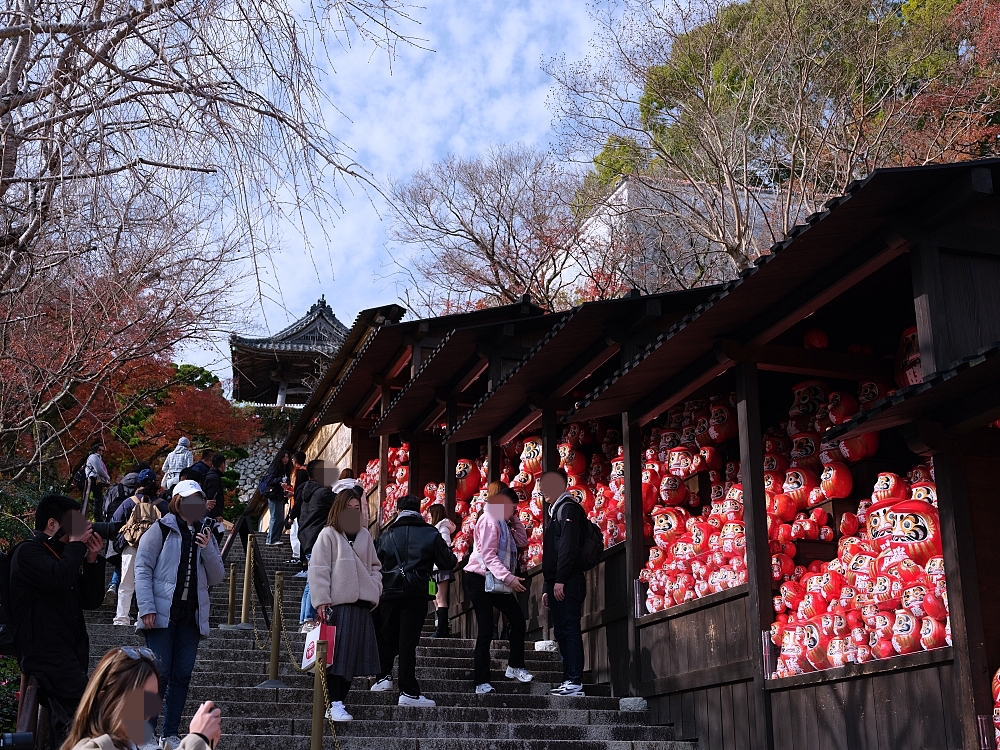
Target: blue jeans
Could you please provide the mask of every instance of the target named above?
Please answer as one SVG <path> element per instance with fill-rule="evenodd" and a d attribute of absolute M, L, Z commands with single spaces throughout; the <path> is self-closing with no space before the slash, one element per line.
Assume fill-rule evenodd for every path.
<path fill-rule="evenodd" d="M 168 627 L 144 631 L 146 644 L 156 656 L 160 672 L 160 695 L 163 700 L 163 736 L 167 737 L 179 735 L 179 726 L 187 696 L 190 679 L 195 664 L 200 636 L 196 613 L 194 618 L 182 623 L 171 621 Z M 159 716 L 149 722 L 155 730 Z"/>
<path fill-rule="evenodd" d="M 266 543 L 270 544 L 279 541 L 281 537 L 283 528 L 285 504 L 268 500 L 268 504 L 270 515 L 270 519 L 268 533 L 266 539 Z"/>
<path fill-rule="evenodd" d="M 317 611 L 311 604 L 309 584 L 307 578 L 301 601 L 300 612 L 300 624 L 308 620 L 315 620 L 317 616 Z M 304 556 L 308 562 L 310 555 Z"/>
<path fill-rule="evenodd" d="M 110 582 L 109 587 L 113 587 L 117 588 L 120 584 L 121 578 L 121 571 L 120 566 L 116 566 L 114 571 Z"/>
<path fill-rule="evenodd" d="M 557 601 L 552 592 L 552 584 L 546 582 L 545 590 L 548 595 L 549 611 L 552 617 L 555 638 L 558 643 L 563 662 L 564 680 L 576 684 L 581 684 L 584 664 L 584 655 L 581 628 L 582 607 L 586 594 L 586 585 L 584 575 L 578 574 L 570 577 L 564 587 L 565 599 L 561 602 Z"/>

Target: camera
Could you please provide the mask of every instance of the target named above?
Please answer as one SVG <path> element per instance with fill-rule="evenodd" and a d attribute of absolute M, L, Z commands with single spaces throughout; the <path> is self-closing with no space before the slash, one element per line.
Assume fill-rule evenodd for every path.
<path fill-rule="evenodd" d="M 33 733 L 29 732 L 19 732 L 15 733 L 6 733 L 0 734 L 0 748 L 15 750 L 33 750 L 34 746 L 34 740 Z"/>
<path fill-rule="evenodd" d="M 113 540 L 117 537 L 125 523 L 123 522 L 114 523 L 110 522 L 95 522 L 91 524 L 93 532 L 99 535 L 104 541 Z"/>

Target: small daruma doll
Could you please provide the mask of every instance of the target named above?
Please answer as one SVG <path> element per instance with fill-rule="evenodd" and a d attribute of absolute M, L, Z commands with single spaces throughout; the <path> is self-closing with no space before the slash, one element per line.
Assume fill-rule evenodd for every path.
<path fill-rule="evenodd" d="M 691 449 L 683 446 L 680 446 L 671 450 L 669 454 L 668 471 L 670 475 L 684 479 L 691 477 L 694 473 L 693 462 L 693 454 Z"/>
<path fill-rule="evenodd" d="M 478 467 L 473 461 L 464 458 L 458 460 L 456 466 L 456 486 L 455 495 L 457 500 L 468 502 L 475 496 L 479 489 L 481 484 L 481 475 Z"/>
<path fill-rule="evenodd" d="M 820 485 L 824 496 L 828 499 L 841 499 L 849 497 L 853 486 L 853 479 L 849 467 L 845 464 L 837 462 L 824 465 L 820 480 Z"/>
<path fill-rule="evenodd" d="M 791 498 L 799 510 L 807 508 L 810 491 L 819 485 L 819 479 L 812 470 L 802 467 L 790 468 L 786 473 L 783 488 L 783 493 Z"/>
<path fill-rule="evenodd" d="M 895 551 L 903 552 L 908 557 L 919 565 L 924 566 L 930 558 L 942 555 L 942 547 L 940 533 L 940 523 L 937 510 L 922 500 L 908 500 L 892 505 L 892 528 L 889 546 Z"/>
<path fill-rule="evenodd" d="M 726 401 L 722 399 L 712 400 L 708 432 L 710 438 L 714 444 L 718 445 L 735 438 L 737 434 L 737 422 L 735 415 Z"/>
<path fill-rule="evenodd" d="M 668 475 L 661 479 L 659 491 L 661 501 L 667 506 L 681 506 L 687 501 L 688 495 L 688 489 L 686 485 L 679 477 Z"/>
<path fill-rule="evenodd" d="M 901 335 L 895 363 L 895 377 L 896 383 L 900 388 L 923 383 L 922 365 L 919 351 L 917 326 L 913 326 L 903 331 Z"/>
<path fill-rule="evenodd" d="M 535 437 L 531 437 L 524 440 L 521 455 L 521 469 L 529 472 L 537 476 L 542 472 L 542 456 L 543 446 L 541 438 Z"/>

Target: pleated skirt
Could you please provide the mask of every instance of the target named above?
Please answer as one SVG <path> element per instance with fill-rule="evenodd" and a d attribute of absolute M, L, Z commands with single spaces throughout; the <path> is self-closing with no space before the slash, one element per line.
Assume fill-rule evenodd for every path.
<path fill-rule="evenodd" d="M 380 663 L 377 642 L 370 608 L 367 603 L 334 605 L 327 608 L 327 623 L 336 627 L 333 663 L 328 668 L 327 672 L 348 679 L 358 676 L 374 676 L 380 673 Z"/>

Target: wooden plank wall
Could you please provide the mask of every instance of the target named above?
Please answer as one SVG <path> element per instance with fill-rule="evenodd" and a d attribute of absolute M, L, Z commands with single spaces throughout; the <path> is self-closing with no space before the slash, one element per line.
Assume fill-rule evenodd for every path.
<path fill-rule="evenodd" d="M 774 750 L 897 750 L 958 750 L 962 745 L 955 707 L 948 698 L 954 694 L 952 681 L 953 669 L 951 662 L 902 671 L 878 674 L 772 692 Z"/>
<path fill-rule="evenodd" d="M 980 602 L 983 631 L 990 677 L 1000 666 L 1000 597 L 996 596 L 1000 588 L 1000 547 L 997 530 L 997 488 L 995 468 L 997 457 L 966 455 L 965 463 L 977 572 L 979 580 Z"/>
<path fill-rule="evenodd" d="M 732 750 L 753 747 L 752 740 L 760 711 L 760 699 L 754 688 L 751 649 L 760 647 L 747 627 L 748 603 L 747 587 L 743 586 L 708 599 L 683 605 L 676 616 L 670 610 L 641 618 L 638 622 L 640 692 L 649 700 L 652 724 L 672 724 L 675 738 L 698 740 L 700 750 Z"/>

